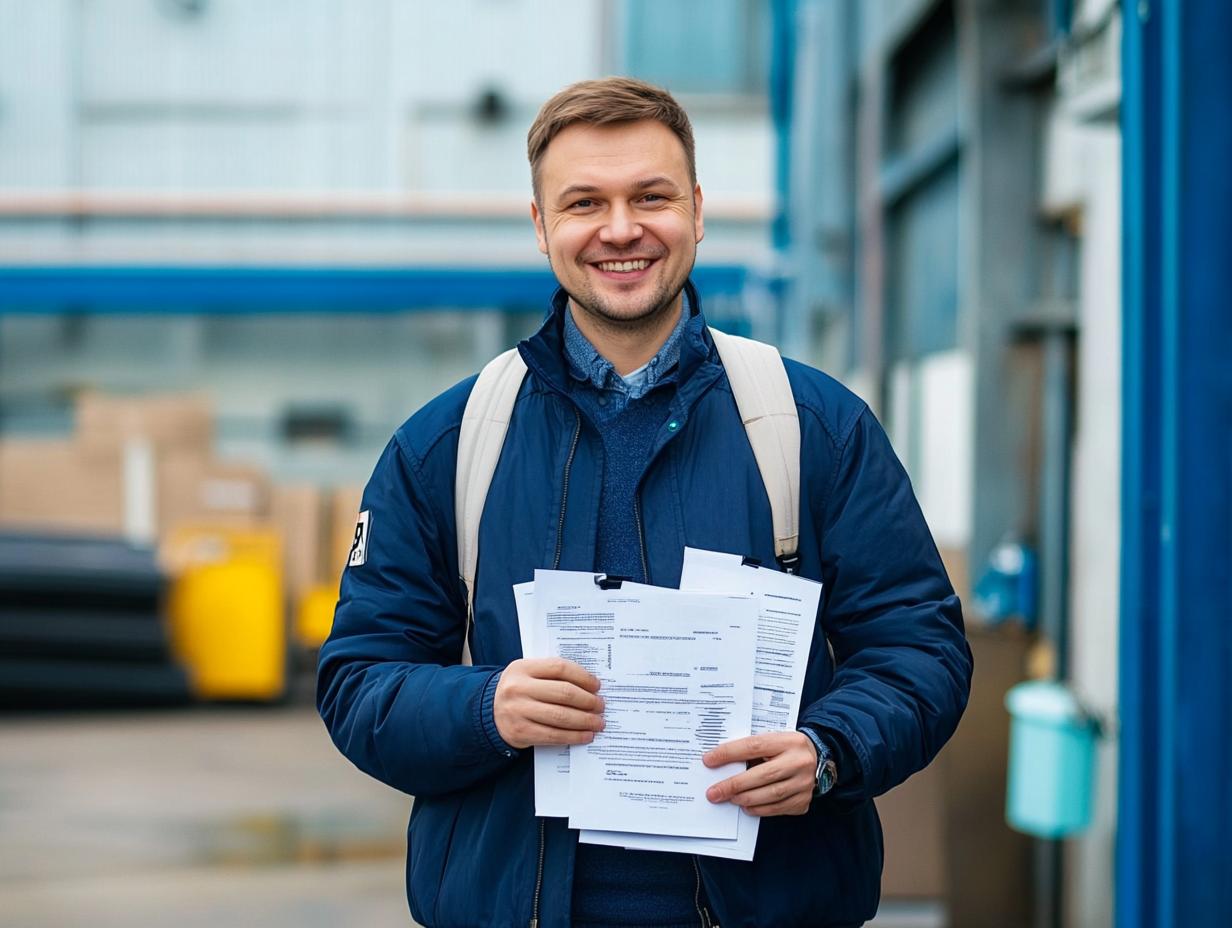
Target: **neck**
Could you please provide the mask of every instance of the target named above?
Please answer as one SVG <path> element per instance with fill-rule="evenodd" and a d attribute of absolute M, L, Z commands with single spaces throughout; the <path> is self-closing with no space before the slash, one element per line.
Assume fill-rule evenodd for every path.
<path fill-rule="evenodd" d="M 677 325 L 684 303 L 682 290 L 672 302 L 649 316 L 630 324 L 615 323 L 581 308 L 570 298 L 570 305 L 574 323 L 600 354 L 610 362 L 620 376 L 624 376 L 646 364 L 661 348 Z"/>

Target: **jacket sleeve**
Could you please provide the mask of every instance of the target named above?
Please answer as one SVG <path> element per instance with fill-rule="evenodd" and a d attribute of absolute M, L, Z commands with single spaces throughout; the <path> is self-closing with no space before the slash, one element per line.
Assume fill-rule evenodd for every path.
<path fill-rule="evenodd" d="M 964 633 L 960 604 L 953 591 L 906 474 L 871 411 L 862 410 L 841 447 L 831 489 L 816 515 L 822 528 L 822 569 L 826 595 L 822 621 L 835 654 L 836 670 L 830 690 L 801 714 L 801 722 L 840 736 L 860 767 L 856 776 L 843 775 L 831 796 L 839 801 L 857 801 L 881 795 L 927 765 L 954 732 L 968 700 L 973 661 Z"/>
<path fill-rule="evenodd" d="M 452 498 L 430 493 L 422 465 L 394 438 L 387 447 L 365 489 L 361 506 L 369 518 L 365 563 L 345 567 L 331 633 L 320 652 L 316 704 L 335 744 L 356 766 L 389 785 L 420 797 L 468 787 L 508 765 L 509 751 L 493 743 L 484 726 L 484 687 L 499 668 L 459 666 L 465 627 L 465 599 L 458 573 L 452 514 L 443 510 Z M 446 477 L 443 473 L 434 475 L 437 485 Z"/>

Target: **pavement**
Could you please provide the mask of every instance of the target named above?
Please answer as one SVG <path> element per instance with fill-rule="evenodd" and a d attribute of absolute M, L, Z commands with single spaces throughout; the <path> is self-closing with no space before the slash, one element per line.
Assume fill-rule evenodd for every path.
<path fill-rule="evenodd" d="M 404 896 L 405 825 L 412 800 L 357 771 L 335 749 L 311 707 L 196 708 L 158 712 L 0 717 L 0 928 L 308 928 L 413 926 Z M 945 909 L 932 902 L 887 904 L 869 928 L 945 928 Z"/>
<path fill-rule="evenodd" d="M 196 928 L 200 926 L 410 926 L 404 891 L 405 826 L 412 800 L 357 771 L 337 752 L 312 708 L 242 708 L 200 708 L 151 713 L 34 716 L 0 719 L 0 926 L 16 928 Z"/>

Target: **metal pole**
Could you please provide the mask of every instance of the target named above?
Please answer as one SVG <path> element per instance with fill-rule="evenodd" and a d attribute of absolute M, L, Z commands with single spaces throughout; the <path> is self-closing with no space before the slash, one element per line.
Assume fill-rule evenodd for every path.
<path fill-rule="evenodd" d="M 1043 364 L 1043 392 L 1042 401 L 1043 447 L 1041 474 L 1040 530 L 1041 578 L 1041 631 L 1054 650 L 1054 678 L 1062 682 L 1068 677 L 1069 661 L 1068 569 L 1069 561 L 1069 475 L 1071 458 L 1072 358 L 1072 325 L 1060 321 L 1047 324 L 1042 334 Z M 1058 840 L 1037 840 L 1035 847 L 1035 928 L 1059 928 L 1063 925 L 1064 845 Z"/>

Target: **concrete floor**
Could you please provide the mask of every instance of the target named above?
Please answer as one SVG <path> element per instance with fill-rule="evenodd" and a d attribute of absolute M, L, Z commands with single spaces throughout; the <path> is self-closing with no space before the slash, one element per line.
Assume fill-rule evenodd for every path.
<path fill-rule="evenodd" d="M 361 774 L 336 752 L 311 708 L 233 710 L 208 709 L 123 715 L 49 716 L 0 720 L 0 926 L 16 928 L 139 928 L 227 926 L 385 926 L 410 924 L 403 889 L 404 835 L 410 799 Z"/>
<path fill-rule="evenodd" d="M 0 928 L 256 928 L 412 925 L 403 894 L 405 824 L 411 800 L 358 772 L 335 750 L 311 708 L 196 709 L 156 713 L 0 718 Z M 934 904 L 886 906 L 874 928 L 945 928 L 944 911 Z"/>

